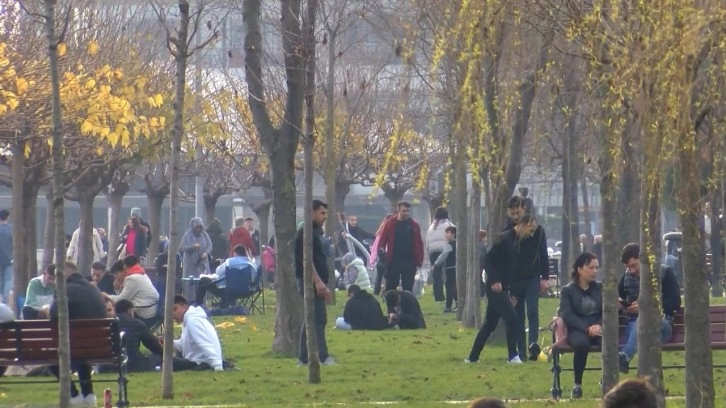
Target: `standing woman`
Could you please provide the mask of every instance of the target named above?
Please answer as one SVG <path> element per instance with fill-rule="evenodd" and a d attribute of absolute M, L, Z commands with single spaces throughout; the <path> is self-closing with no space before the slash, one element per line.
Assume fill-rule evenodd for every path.
<path fill-rule="evenodd" d="M 589 349 L 592 345 L 600 345 L 602 337 L 602 284 L 595 280 L 599 265 L 596 255 L 586 252 L 578 256 L 573 266 L 572 277 L 572 282 L 562 288 L 560 295 L 559 313 L 567 328 L 567 342 L 574 350 L 573 362 L 574 380 L 574 386 L 572 392 L 572 398 L 582 398 L 582 379 L 586 366 Z"/>
<path fill-rule="evenodd" d="M 444 234 L 447 227 L 455 225 L 449 221 L 449 215 L 447 209 L 443 207 L 438 207 L 435 211 L 433 222 L 427 232 L 426 239 L 425 248 L 429 258 L 433 276 L 433 294 L 436 302 L 441 302 L 445 300 L 444 292 L 443 271 L 443 266 L 434 266 L 435 262 L 441 254 L 444 248 L 448 244 Z"/>
<path fill-rule="evenodd" d="M 209 255 L 212 249 L 212 243 L 210 237 L 204 229 L 203 221 L 198 217 L 193 217 L 190 222 L 190 229 L 186 231 L 182 238 L 181 247 L 183 254 L 183 277 L 187 278 L 191 276 L 196 277 L 204 273 L 211 274 L 209 263 Z"/>
<path fill-rule="evenodd" d="M 121 251 L 119 251 L 119 259 L 123 259 L 126 255 L 134 255 L 140 259 L 146 257 L 147 243 L 147 235 L 148 231 L 146 227 L 141 224 L 140 219 L 136 216 L 131 216 L 128 221 L 121 236 L 120 241 L 125 249 L 121 257 Z"/>
<path fill-rule="evenodd" d="M 511 295 L 511 290 L 520 286 L 511 270 L 514 264 L 515 250 L 519 240 L 523 238 L 518 235 L 524 231 L 516 227 L 502 232 L 490 250 L 480 260 L 481 268 L 485 270 L 486 274 L 485 292 L 487 297 L 487 304 L 484 321 L 476 337 L 468 358 L 465 359 L 465 363 L 477 363 L 481 353 L 489 337 L 498 325 L 500 318 L 504 319 L 506 330 L 506 340 L 508 352 L 508 360 L 510 364 L 522 364 L 517 351 L 517 339 L 516 332 L 518 325 L 518 320 L 514 308 L 517 299 Z"/>

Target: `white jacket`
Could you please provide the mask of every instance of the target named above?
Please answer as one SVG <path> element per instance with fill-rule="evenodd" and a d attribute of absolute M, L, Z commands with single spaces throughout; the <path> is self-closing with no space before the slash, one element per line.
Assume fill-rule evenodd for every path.
<path fill-rule="evenodd" d="M 103 246 L 100 235 L 97 230 L 93 227 L 92 251 L 93 249 L 93 262 L 100 261 L 106 254 L 103 250 Z M 79 249 L 78 245 L 80 228 L 77 228 L 73 234 L 67 250 L 67 259 L 71 260 L 77 264 L 78 260 L 78 253 Z"/>
<path fill-rule="evenodd" d="M 188 360 L 198 363 L 207 363 L 216 371 L 221 371 L 223 368 L 221 346 L 215 329 L 209 321 L 202 307 L 190 306 L 183 318 L 181 338 L 174 340 L 174 347 L 175 351 L 181 353 L 182 357 Z"/>
<path fill-rule="evenodd" d="M 157 312 L 157 304 L 159 299 L 159 295 L 152 283 L 149 277 L 145 274 L 133 274 L 126 277 L 124 281 L 123 288 L 120 294 L 116 295 L 108 295 L 115 302 L 121 299 L 126 299 L 132 302 L 136 316 L 145 319 L 153 318 Z"/>
<path fill-rule="evenodd" d="M 442 252 L 448 242 L 445 237 L 445 229 L 451 226 L 456 226 L 447 219 L 438 222 L 438 226 L 435 221 L 432 223 L 427 232 L 426 239 L 426 253 L 429 254 L 435 252 Z"/>

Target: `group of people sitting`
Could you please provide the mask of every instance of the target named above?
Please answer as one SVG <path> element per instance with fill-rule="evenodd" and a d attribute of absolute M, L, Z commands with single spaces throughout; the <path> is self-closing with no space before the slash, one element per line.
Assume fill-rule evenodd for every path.
<path fill-rule="evenodd" d="M 161 306 L 159 302 L 159 294 L 136 256 L 130 254 L 112 265 L 108 273 L 102 264 L 94 263 L 90 277 L 84 277 L 73 262 L 68 261 L 60 268 L 50 264 L 44 271 L 43 275 L 32 279 L 28 286 L 25 305 L 22 310 L 23 319 L 47 319 L 56 320 L 58 315 L 58 305 L 55 293 L 55 282 L 58 271 L 66 281 L 66 290 L 68 302 L 68 315 L 70 320 L 83 319 L 118 318 L 128 356 L 128 372 L 153 371 L 161 365 L 163 350 L 163 338 L 154 336 L 151 330 L 161 322 Z M 182 324 L 182 332 L 179 339 L 174 340 L 175 357 L 172 364 L 174 371 L 189 370 L 209 370 L 222 371 L 224 367 L 220 342 L 216 330 L 201 307 L 190 305 L 182 295 L 175 295 L 172 314 L 175 322 Z M 72 361 L 72 370 L 78 374 L 80 393 L 73 383 L 71 390 L 72 404 L 95 405 L 96 398 L 94 394 L 91 379 L 91 367 L 83 361 Z M 50 367 L 51 372 L 58 376 L 58 367 Z M 141 344 L 148 349 L 149 353 L 142 353 Z"/>

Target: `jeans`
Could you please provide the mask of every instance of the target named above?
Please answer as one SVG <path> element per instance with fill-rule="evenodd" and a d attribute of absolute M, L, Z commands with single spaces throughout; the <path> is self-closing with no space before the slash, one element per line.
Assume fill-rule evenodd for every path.
<path fill-rule="evenodd" d="M 90 394 L 93 394 L 93 388 L 91 376 L 91 366 L 82 361 L 71 361 L 71 370 L 77 372 L 81 390 L 81 393 L 84 397 Z M 79 392 L 71 376 L 71 397 L 75 397 L 79 395 Z M 56 378 L 59 378 L 59 366 L 49 366 L 49 369 Z"/>
<path fill-rule="evenodd" d="M 0 266 L 0 274 L 3 274 L 0 277 L 0 293 L 2 296 L 2 302 L 7 304 L 9 300 L 10 292 L 12 288 L 13 284 L 13 264 L 8 265 Z"/>
<path fill-rule="evenodd" d="M 314 300 L 314 316 L 319 360 L 322 362 L 328 359 L 329 356 L 325 334 L 325 329 L 327 322 L 327 313 L 325 299 L 316 296 Z M 300 333 L 299 356 L 299 361 L 304 364 L 308 364 L 308 354 L 307 343 L 306 326 L 304 322 Z M 304 290 L 304 284 L 302 279 L 298 279 L 298 291 L 301 296 L 303 296 Z"/>
<path fill-rule="evenodd" d="M 434 266 L 435 261 L 436 261 L 441 253 L 441 250 L 436 252 L 430 252 L 429 257 L 430 265 L 432 266 L 433 286 L 433 293 L 435 301 L 439 302 L 445 300 L 444 293 L 443 266 Z"/>
<path fill-rule="evenodd" d="M 345 321 L 344 317 L 338 317 L 335 323 L 335 327 L 340 330 L 352 330 L 352 326 L 348 323 Z"/>
<path fill-rule="evenodd" d="M 487 303 L 484 321 L 482 326 L 478 332 L 469 355 L 469 360 L 472 362 L 478 361 L 481 353 L 490 335 L 496 328 L 501 317 L 505 321 L 506 335 L 506 339 L 508 351 L 508 359 L 511 359 L 517 355 L 516 346 L 516 334 L 517 318 L 509 299 L 509 295 L 505 292 L 496 293 L 492 292 L 490 287 L 487 287 Z"/>
<path fill-rule="evenodd" d="M 538 343 L 539 327 L 539 317 L 538 310 L 539 294 L 540 276 L 535 276 L 528 284 L 523 295 L 523 299 L 519 299 L 515 310 L 517 314 L 518 321 L 517 340 L 520 358 L 526 357 L 525 328 L 525 317 L 528 322 L 529 336 L 528 334 L 529 344 Z"/>
<path fill-rule="evenodd" d="M 633 319 L 629 319 L 627 323 L 627 327 L 626 331 L 627 335 L 627 340 L 621 351 L 628 357 L 628 360 L 632 360 L 637 351 L 637 326 L 638 318 Z M 672 334 L 672 325 L 670 319 L 664 318 L 661 321 L 661 342 L 664 343 L 670 339 Z"/>

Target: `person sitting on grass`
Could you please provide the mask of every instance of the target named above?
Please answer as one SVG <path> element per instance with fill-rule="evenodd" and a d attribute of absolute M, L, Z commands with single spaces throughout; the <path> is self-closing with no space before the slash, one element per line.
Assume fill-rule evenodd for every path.
<path fill-rule="evenodd" d="M 115 314 L 119 321 L 120 330 L 124 333 L 123 339 L 123 343 L 126 348 L 128 359 L 127 367 L 129 372 L 133 372 L 154 371 L 157 364 L 163 353 L 163 349 L 157 338 L 153 335 L 148 327 L 140 320 L 134 317 L 134 307 L 131 301 L 127 299 L 121 299 L 115 305 Z M 142 343 L 153 355 L 158 356 L 158 359 L 154 359 L 142 353 L 140 349 Z"/>
<path fill-rule="evenodd" d="M 628 379 L 621 382 L 613 388 L 603 397 L 602 404 L 602 408 L 657 408 L 658 406 L 654 388 L 644 379 Z"/>
<path fill-rule="evenodd" d="M 425 329 L 426 325 L 420 305 L 414 294 L 408 291 L 398 290 L 393 289 L 386 292 L 384 296 L 386 301 L 389 319 L 389 324 L 396 325 L 401 329 Z"/>
<path fill-rule="evenodd" d="M 174 358 L 173 367 L 174 371 L 191 370 L 208 370 L 223 371 L 222 351 L 217 332 L 208 319 L 204 310 L 200 307 L 189 305 L 185 297 L 177 294 L 174 298 L 173 314 L 174 322 L 183 324 L 180 338 L 175 340 L 173 345 L 176 352 L 181 358 Z M 158 340 L 163 341 L 163 337 Z"/>
<path fill-rule="evenodd" d="M 24 320 L 47 319 L 49 315 L 49 311 L 55 291 L 55 276 L 56 268 L 54 264 L 49 264 L 42 275 L 34 278 L 29 281 L 26 293 L 25 305 L 22 309 L 22 315 Z"/>
<path fill-rule="evenodd" d="M 123 270 L 119 271 L 118 267 L 115 263 L 112 268 L 116 273 L 117 280 L 119 279 L 119 275 L 123 273 L 123 286 L 121 292 L 117 295 L 104 295 L 111 299 L 116 303 L 122 299 L 127 299 L 131 301 L 135 308 L 137 317 L 150 327 L 151 327 L 158 321 L 157 310 L 159 295 L 149 277 L 145 272 L 143 267 L 139 264 L 139 259 L 134 255 L 127 255 L 123 261 Z"/>
<path fill-rule="evenodd" d="M 381 330 L 392 327 L 384 316 L 380 305 L 373 295 L 362 289 L 357 285 L 353 284 L 348 289 L 348 300 L 345 306 L 343 316 L 336 319 L 336 328 L 344 330 Z"/>

